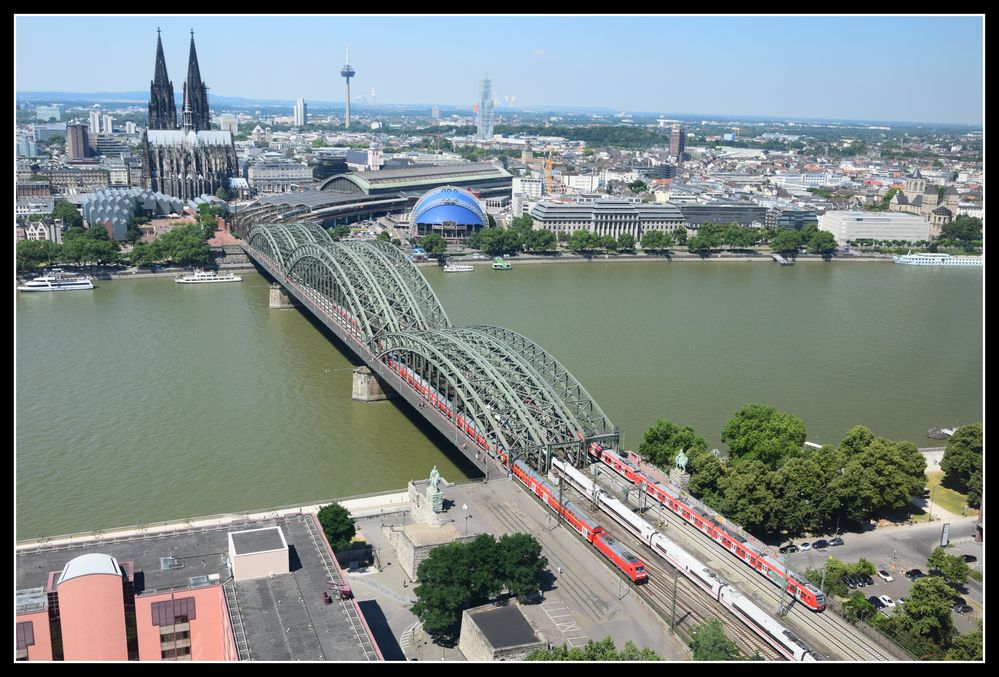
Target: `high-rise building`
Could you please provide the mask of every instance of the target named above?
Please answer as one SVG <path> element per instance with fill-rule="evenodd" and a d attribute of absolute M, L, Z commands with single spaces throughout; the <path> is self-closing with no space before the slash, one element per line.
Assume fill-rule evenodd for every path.
<path fill-rule="evenodd" d="M 441 119 L 440 118 L 440 110 L 439 106 L 433 106 L 431 110 L 431 118 L 435 120 Z"/>
<path fill-rule="evenodd" d="M 86 158 L 90 153 L 90 148 L 88 130 L 88 126 L 84 124 L 69 124 L 67 127 L 67 147 L 69 156 L 71 160 L 77 160 Z"/>
<path fill-rule="evenodd" d="M 100 111 L 89 111 L 89 132 L 91 136 L 96 137 L 100 132 Z"/>
<path fill-rule="evenodd" d="M 37 157 L 37 148 L 34 140 L 30 136 L 22 135 L 17 135 L 17 157 Z"/>
<path fill-rule="evenodd" d="M 307 106 L 303 98 L 301 97 L 297 99 L 294 110 L 294 125 L 297 127 L 305 127 L 307 122 Z"/>
<path fill-rule="evenodd" d="M 682 158 L 685 148 L 685 139 L 686 135 L 684 130 L 678 126 L 674 125 L 671 130 L 670 141 L 670 155 L 676 158 L 678 162 L 682 162 Z"/>
<path fill-rule="evenodd" d="M 125 123 L 125 130 L 126 134 L 135 134 L 137 129 L 136 124 L 130 120 Z"/>
<path fill-rule="evenodd" d="M 491 140 L 493 135 L 494 105 L 490 78 L 486 77 L 482 82 L 482 91 L 478 109 L 477 132 L 477 138 L 481 140 Z"/>
<path fill-rule="evenodd" d="M 168 78 L 159 29 L 157 29 L 157 44 L 154 75 L 154 79 L 151 83 L 148 113 L 148 130 L 172 130 L 177 128 L 176 106 L 174 96 L 173 84 Z M 91 133 L 95 134 L 92 123 Z"/>
<path fill-rule="evenodd" d="M 345 128 L 349 130 L 350 124 L 350 78 L 354 76 L 356 72 L 349 63 L 349 45 L 346 51 L 346 62 L 340 72 L 342 77 L 344 77 L 346 82 L 345 107 Z"/>
<path fill-rule="evenodd" d="M 104 114 L 102 117 L 102 133 L 107 134 L 113 134 L 113 117 L 109 114 Z"/>

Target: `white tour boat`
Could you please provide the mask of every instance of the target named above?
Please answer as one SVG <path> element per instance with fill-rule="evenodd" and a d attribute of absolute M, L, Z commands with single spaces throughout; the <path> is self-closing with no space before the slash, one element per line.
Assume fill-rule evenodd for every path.
<path fill-rule="evenodd" d="M 206 270 L 198 270 L 194 274 L 177 278 L 175 281 L 180 284 L 216 283 L 227 282 L 241 282 L 242 278 L 232 273 L 228 273 L 220 274 L 214 271 Z"/>
<path fill-rule="evenodd" d="M 94 285 L 89 277 L 83 275 L 73 276 L 67 276 L 62 269 L 53 269 L 46 275 L 26 281 L 24 285 L 18 287 L 18 291 L 31 292 L 44 292 L 74 290 L 87 290 L 94 289 Z"/>

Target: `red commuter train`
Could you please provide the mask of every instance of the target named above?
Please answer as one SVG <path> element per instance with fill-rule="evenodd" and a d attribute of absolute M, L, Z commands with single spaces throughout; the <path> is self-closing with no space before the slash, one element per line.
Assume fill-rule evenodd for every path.
<path fill-rule="evenodd" d="M 637 485 L 646 493 L 654 498 L 662 505 L 692 525 L 777 586 L 784 588 L 805 606 L 815 611 L 821 611 L 825 609 L 824 595 L 808 581 L 738 534 L 729 530 L 705 512 L 684 502 L 676 490 L 658 482 L 643 473 L 633 464 L 615 452 L 595 443 L 590 444 L 590 454 L 629 481 Z"/>
<path fill-rule="evenodd" d="M 518 460 L 513 464 L 512 473 L 533 493 L 565 520 L 590 543 L 634 582 L 639 583 L 647 581 L 647 574 L 644 563 L 586 513 L 565 498 L 560 503 L 558 491 L 546 480 L 533 471 L 523 460 Z"/>

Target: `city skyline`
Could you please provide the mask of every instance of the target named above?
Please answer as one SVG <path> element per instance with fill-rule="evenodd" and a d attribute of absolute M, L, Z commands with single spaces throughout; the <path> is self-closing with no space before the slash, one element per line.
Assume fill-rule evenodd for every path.
<path fill-rule="evenodd" d="M 488 73 L 500 107 L 558 106 L 605 107 L 613 111 L 983 124 L 983 17 L 581 17 L 449 16 L 427 17 L 296 17 L 140 16 L 70 17 L 18 16 L 15 23 L 15 73 L 16 91 L 115 92 L 148 88 L 157 27 L 161 27 L 168 71 L 182 73 L 191 28 L 195 31 L 201 61 L 213 95 L 267 99 L 336 101 L 342 97 L 342 79 L 337 74 L 349 42 L 361 92 L 377 89 L 380 103 L 462 106 L 470 109 L 477 100 L 483 76 Z M 431 31 L 447 33 L 449 50 L 413 48 L 413 38 Z M 112 49 L 131 55 L 123 60 L 102 52 L 107 42 L 80 43 L 79 36 L 111 32 L 117 36 Z M 503 37 L 502 49 L 484 44 L 479 37 L 484 30 Z M 925 82 L 940 83 L 947 96 L 934 96 Z M 95 66 L 110 56 L 114 69 Z"/>

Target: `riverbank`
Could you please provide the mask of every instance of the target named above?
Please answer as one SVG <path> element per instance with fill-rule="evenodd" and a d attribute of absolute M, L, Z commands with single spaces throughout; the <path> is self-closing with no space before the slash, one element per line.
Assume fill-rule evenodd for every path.
<path fill-rule="evenodd" d="M 753 255 L 721 253 L 704 257 L 693 254 L 677 254 L 669 256 L 606 254 L 587 256 L 571 254 L 561 254 L 552 256 L 536 255 L 521 255 L 505 258 L 512 264 L 546 264 L 597 262 L 698 263 L 721 262 L 759 262 L 777 265 L 769 254 L 759 254 Z M 847 262 L 892 263 L 892 257 L 868 256 L 855 256 L 826 258 L 818 255 L 799 255 L 793 262 Z M 469 264 L 479 267 L 491 267 L 492 259 L 473 259 L 468 256 L 456 256 L 455 260 L 463 264 Z M 434 267 L 439 265 L 435 260 L 416 262 L 417 267 Z"/>

